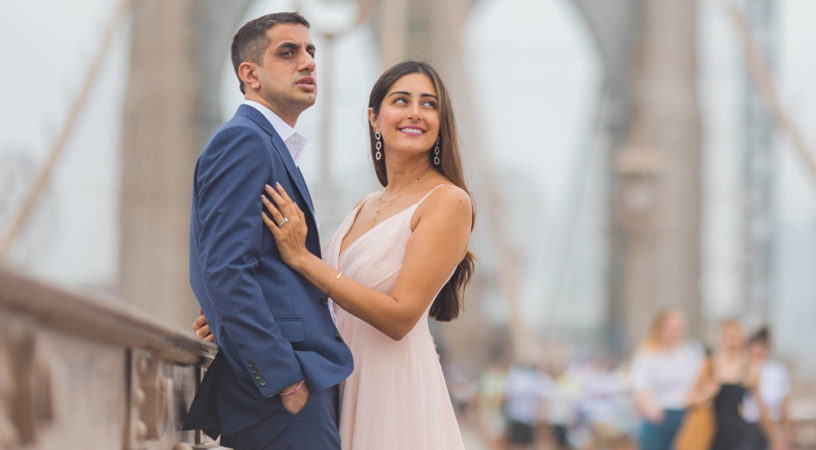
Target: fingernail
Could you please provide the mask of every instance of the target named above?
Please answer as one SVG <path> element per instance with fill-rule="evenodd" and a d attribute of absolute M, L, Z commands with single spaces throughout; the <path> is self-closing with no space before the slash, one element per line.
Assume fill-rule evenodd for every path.
<path fill-rule="evenodd" d="M 280 183 L 278 182 L 276 182 L 276 187 L 280 189 L 282 187 Z"/>

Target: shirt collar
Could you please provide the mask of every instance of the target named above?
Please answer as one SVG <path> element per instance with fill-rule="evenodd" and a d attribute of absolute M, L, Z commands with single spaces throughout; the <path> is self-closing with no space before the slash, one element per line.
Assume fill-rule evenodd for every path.
<path fill-rule="evenodd" d="M 268 121 L 279 135 L 285 144 L 296 165 L 298 165 L 303 152 L 304 148 L 307 143 L 307 139 L 290 126 L 271 110 L 265 106 L 253 100 L 245 100 L 241 103 L 252 107 L 261 113 Z"/>

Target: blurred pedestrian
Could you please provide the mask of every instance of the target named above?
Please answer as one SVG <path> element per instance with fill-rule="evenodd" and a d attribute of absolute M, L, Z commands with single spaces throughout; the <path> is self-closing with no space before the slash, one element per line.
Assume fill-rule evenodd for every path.
<path fill-rule="evenodd" d="M 505 414 L 507 421 L 507 436 L 510 449 L 528 449 L 533 448 L 535 440 L 535 430 L 542 418 L 542 413 L 546 400 L 549 381 L 531 364 L 516 364 L 509 369 L 506 379 Z"/>
<path fill-rule="evenodd" d="M 684 314 L 676 309 L 668 309 L 659 313 L 653 321 L 649 334 L 634 355 L 631 370 L 636 409 L 643 419 L 638 435 L 639 447 L 643 450 L 666 450 L 670 449 L 675 436 L 684 418 L 687 398 L 697 378 L 704 356 L 702 346 L 686 341 L 686 326 Z"/>
<path fill-rule="evenodd" d="M 775 450 L 790 449 L 792 433 L 792 424 L 788 415 L 788 405 L 791 384 L 787 368 L 780 362 L 770 358 L 770 332 L 768 328 L 763 326 L 748 339 L 748 353 L 752 364 L 758 367 L 758 379 L 757 394 L 748 393 L 742 406 L 742 417 L 750 424 L 762 424 L 762 429 L 756 425 L 753 431 L 755 444 L 760 445 L 770 443 L 771 448 Z"/>
<path fill-rule="evenodd" d="M 569 428 L 575 422 L 577 414 L 577 409 L 575 404 L 575 400 L 569 391 L 569 382 L 564 368 L 559 368 L 553 372 L 554 381 L 548 394 L 547 403 L 547 418 L 552 436 L 552 444 L 556 449 L 561 450 L 572 448 L 569 438 Z"/>
<path fill-rule="evenodd" d="M 738 321 L 733 319 L 723 322 L 721 329 L 721 343 L 719 349 L 701 371 L 699 381 L 689 398 L 691 403 L 697 404 L 712 400 L 716 429 L 710 448 L 714 450 L 746 450 L 763 449 L 766 447 L 752 439 L 754 428 L 740 415 L 740 408 L 747 393 L 756 388 L 758 367 L 752 364 L 748 356 L 745 345 L 745 338 L 742 327 Z M 761 400 L 758 401 L 762 409 Z"/>
<path fill-rule="evenodd" d="M 586 445 L 581 447 L 586 450 L 593 450 L 626 448 L 628 441 L 627 431 L 629 427 L 627 409 L 629 402 L 627 387 L 625 380 L 615 369 L 613 360 L 605 356 L 597 356 L 592 362 L 590 375 L 585 382 L 579 408 L 584 419 L 588 425 L 591 439 Z"/>
<path fill-rule="evenodd" d="M 503 443 L 505 424 L 505 418 L 503 414 L 503 405 L 506 389 L 506 379 L 509 363 L 505 361 L 492 363 L 480 376 L 478 390 L 478 405 L 479 427 L 483 436 L 483 440 L 489 444 L 491 448 L 503 448 L 507 446 Z"/>

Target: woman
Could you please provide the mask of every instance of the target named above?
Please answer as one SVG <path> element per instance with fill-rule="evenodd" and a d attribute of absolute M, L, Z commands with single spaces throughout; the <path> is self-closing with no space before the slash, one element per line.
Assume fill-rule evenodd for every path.
<path fill-rule="evenodd" d="M 324 262 L 305 248 L 306 227 L 304 216 L 282 188 L 267 187 L 263 220 L 274 236 L 283 260 L 332 298 L 338 331 L 353 353 L 356 369 L 341 387 L 340 435 L 343 449 L 464 449 L 463 443 L 428 326 L 427 316 L 446 322 L 457 317 L 464 288 L 473 270 L 473 258 L 467 248 L 475 214 L 462 172 L 452 109 L 447 90 L 436 72 L 427 63 L 403 62 L 388 69 L 375 83 L 370 96 L 368 109 L 371 153 L 376 174 L 384 189 L 365 196 L 353 209 L 324 249 Z"/>
<path fill-rule="evenodd" d="M 686 400 L 694 384 L 704 357 L 701 346 L 685 342 L 685 320 L 681 311 L 674 309 L 668 309 L 659 313 L 653 321 L 649 335 L 634 356 L 631 371 L 636 408 L 643 418 L 639 433 L 640 448 L 646 450 L 669 450 L 685 414 Z"/>
<path fill-rule="evenodd" d="M 714 450 L 751 450 L 765 447 L 762 445 L 756 445 L 752 438 L 751 428 L 740 414 L 740 408 L 747 393 L 756 389 L 757 379 L 757 366 L 750 363 L 745 346 L 745 337 L 740 323 L 735 320 L 726 320 L 721 326 L 721 347 L 712 357 L 709 364 L 704 365 L 697 383 L 689 398 L 691 404 L 697 404 L 712 400 L 716 427 L 716 431 L 710 448 Z M 763 407 L 760 401 L 758 406 Z"/>

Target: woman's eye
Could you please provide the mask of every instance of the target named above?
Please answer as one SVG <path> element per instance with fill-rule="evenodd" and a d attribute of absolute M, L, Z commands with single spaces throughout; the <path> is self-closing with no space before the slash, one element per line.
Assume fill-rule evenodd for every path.
<path fill-rule="evenodd" d="M 424 103 L 423 101 L 423 106 L 425 106 L 436 109 L 436 103 L 432 101 L 425 101 Z"/>
<path fill-rule="evenodd" d="M 407 104 L 407 100 L 403 98 L 398 98 L 393 102 L 396 104 L 400 103 L 405 104 Z"/>

